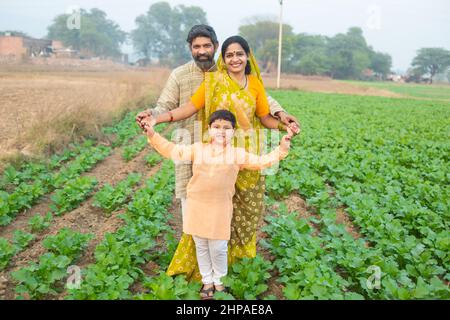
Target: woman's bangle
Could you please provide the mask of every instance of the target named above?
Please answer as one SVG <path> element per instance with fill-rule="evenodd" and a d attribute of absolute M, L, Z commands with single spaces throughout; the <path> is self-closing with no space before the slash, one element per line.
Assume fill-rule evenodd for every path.
<path fill-rule="evenodd" d="M 277 126 L 278 130 L 283 131 L 287 131 L 287 129 L 286 125 L 285 125 L 280 121 L 279 120 L 278 127 Z"/>

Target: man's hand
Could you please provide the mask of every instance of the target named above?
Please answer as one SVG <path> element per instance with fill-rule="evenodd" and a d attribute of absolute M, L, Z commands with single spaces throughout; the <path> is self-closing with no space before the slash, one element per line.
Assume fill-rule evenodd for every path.
<path fill-rule="evenodd" d="M 141 112 L 135 118 L 137 124 L 138 124 L 140 128 L 144 130 L 145 129 L 142 123 L 142 121 L 144 118 L 151 117 L 152 115 L 150 110 L 146 110 Z"/>
<path fill-rule="evenodd" d="M 298 134 L 300 131 L 301 126 L 299 122 L 296 117 L 293 116 L 286 113 L 286 112 L 281 111 L 276 113 L 276 116 L 279 117 L 280 121 L 287 126 L 290 126 L 292 130 L 293 130 L 295 134 Z M 294 123 L 296 123 L 295 124 L 298 129 L 297 131 L 296 128 L 290 125 Z"/>

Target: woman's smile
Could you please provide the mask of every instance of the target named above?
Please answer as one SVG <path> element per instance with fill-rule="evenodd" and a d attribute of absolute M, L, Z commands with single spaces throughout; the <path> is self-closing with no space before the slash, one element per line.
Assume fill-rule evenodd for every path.
<path fill-rule="evenodd" d="M 236 73 L 243 71 L 247 63 L 247 55 L 241 45 L 237 43 L 233 43 L 228 47 L 226 52 L 224 56 L 225 60 L 225 62 L 229 70 L 230 71 Z"/>

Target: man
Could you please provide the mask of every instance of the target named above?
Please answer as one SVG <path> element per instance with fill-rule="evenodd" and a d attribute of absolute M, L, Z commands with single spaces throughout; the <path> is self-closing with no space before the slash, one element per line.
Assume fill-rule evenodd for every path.
<path fill-rule="evenodd" d="M 155 108 L 144 111 L 138 114 L 136 118 L 137 123 L 143 128 L 141 120 L 150 115 L 158 115 L 169 111 L 179 107 L 187 102 L 200 86 L 205 76 L 205 72 L 211 71 L 215 71 L 215 65 L 214 56 L 219 46 L 216 34 L 212 27 L 205 25 L 195 25 L 189 32 L 187 39 L 193 60 L 173 70 L 158 100 Z M 186 186 L 192 176 L 192 163 L 177 163 L 175 166 L 176 186 L 175 190 L 176 198 L 181 198 L 182 214 L 183 217 L 186 210 Z M 299 124 L 296 118 L 287 114 L 281 106 L 272 98 L 268 96 L 271 114 L 282 122 L 287 125 L 292 122 Z M 187 129 L 191 136 L 190 145 L 194 140 L 194 127 L 196 115 L 176 123 L 177 128 Z M 180 143 L 182 138 L 178 135 L 175 142 Z"/>

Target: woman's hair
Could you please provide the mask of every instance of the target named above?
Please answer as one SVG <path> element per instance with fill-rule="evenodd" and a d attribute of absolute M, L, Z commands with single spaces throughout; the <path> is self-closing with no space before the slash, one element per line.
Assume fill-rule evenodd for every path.
<path fill-rule="evenodd" d="M 236 123 L 236 119 L 234 115 L 234 114 L 227 110 L 222 110 L 222 109 L 214 112 L 210 115 L 208 125 L 209 123 L 209 127 L 214 121 L 219 120 L 225 120 L 231 122 L 233 128 L 235 128 Z"/>
<path fill-rule="evenodd" d="M 250 47 L 248 43 L 243 37 L 239 36 L 233 36 L 228 38 L 227 38 L 222 45 L 221 51 L 222 55 L 222 59 L 223 59 L 225 63 L 225 55 L 226 51 L 230 45 L 234 43 L 238 43 L 244 50 L 248 58 L 250 55 Z M 251 71 L 251 66 L 248 60 L 245 69 L 245 74 L 250 74 L 252 70 Z"/>
<path fill-rule="evenodd" d="M 218 40 L 215 32 L 213 28 L 212 27 L 207 25 L 202 24 L 200 25 L 196 25 L 192 27 L 188 34 L 187 38 L 187 42 L 191 45 L 195 38 L 200 37 L 205 37 L 210 39 L 214 45 L 218 45 Z"/>

